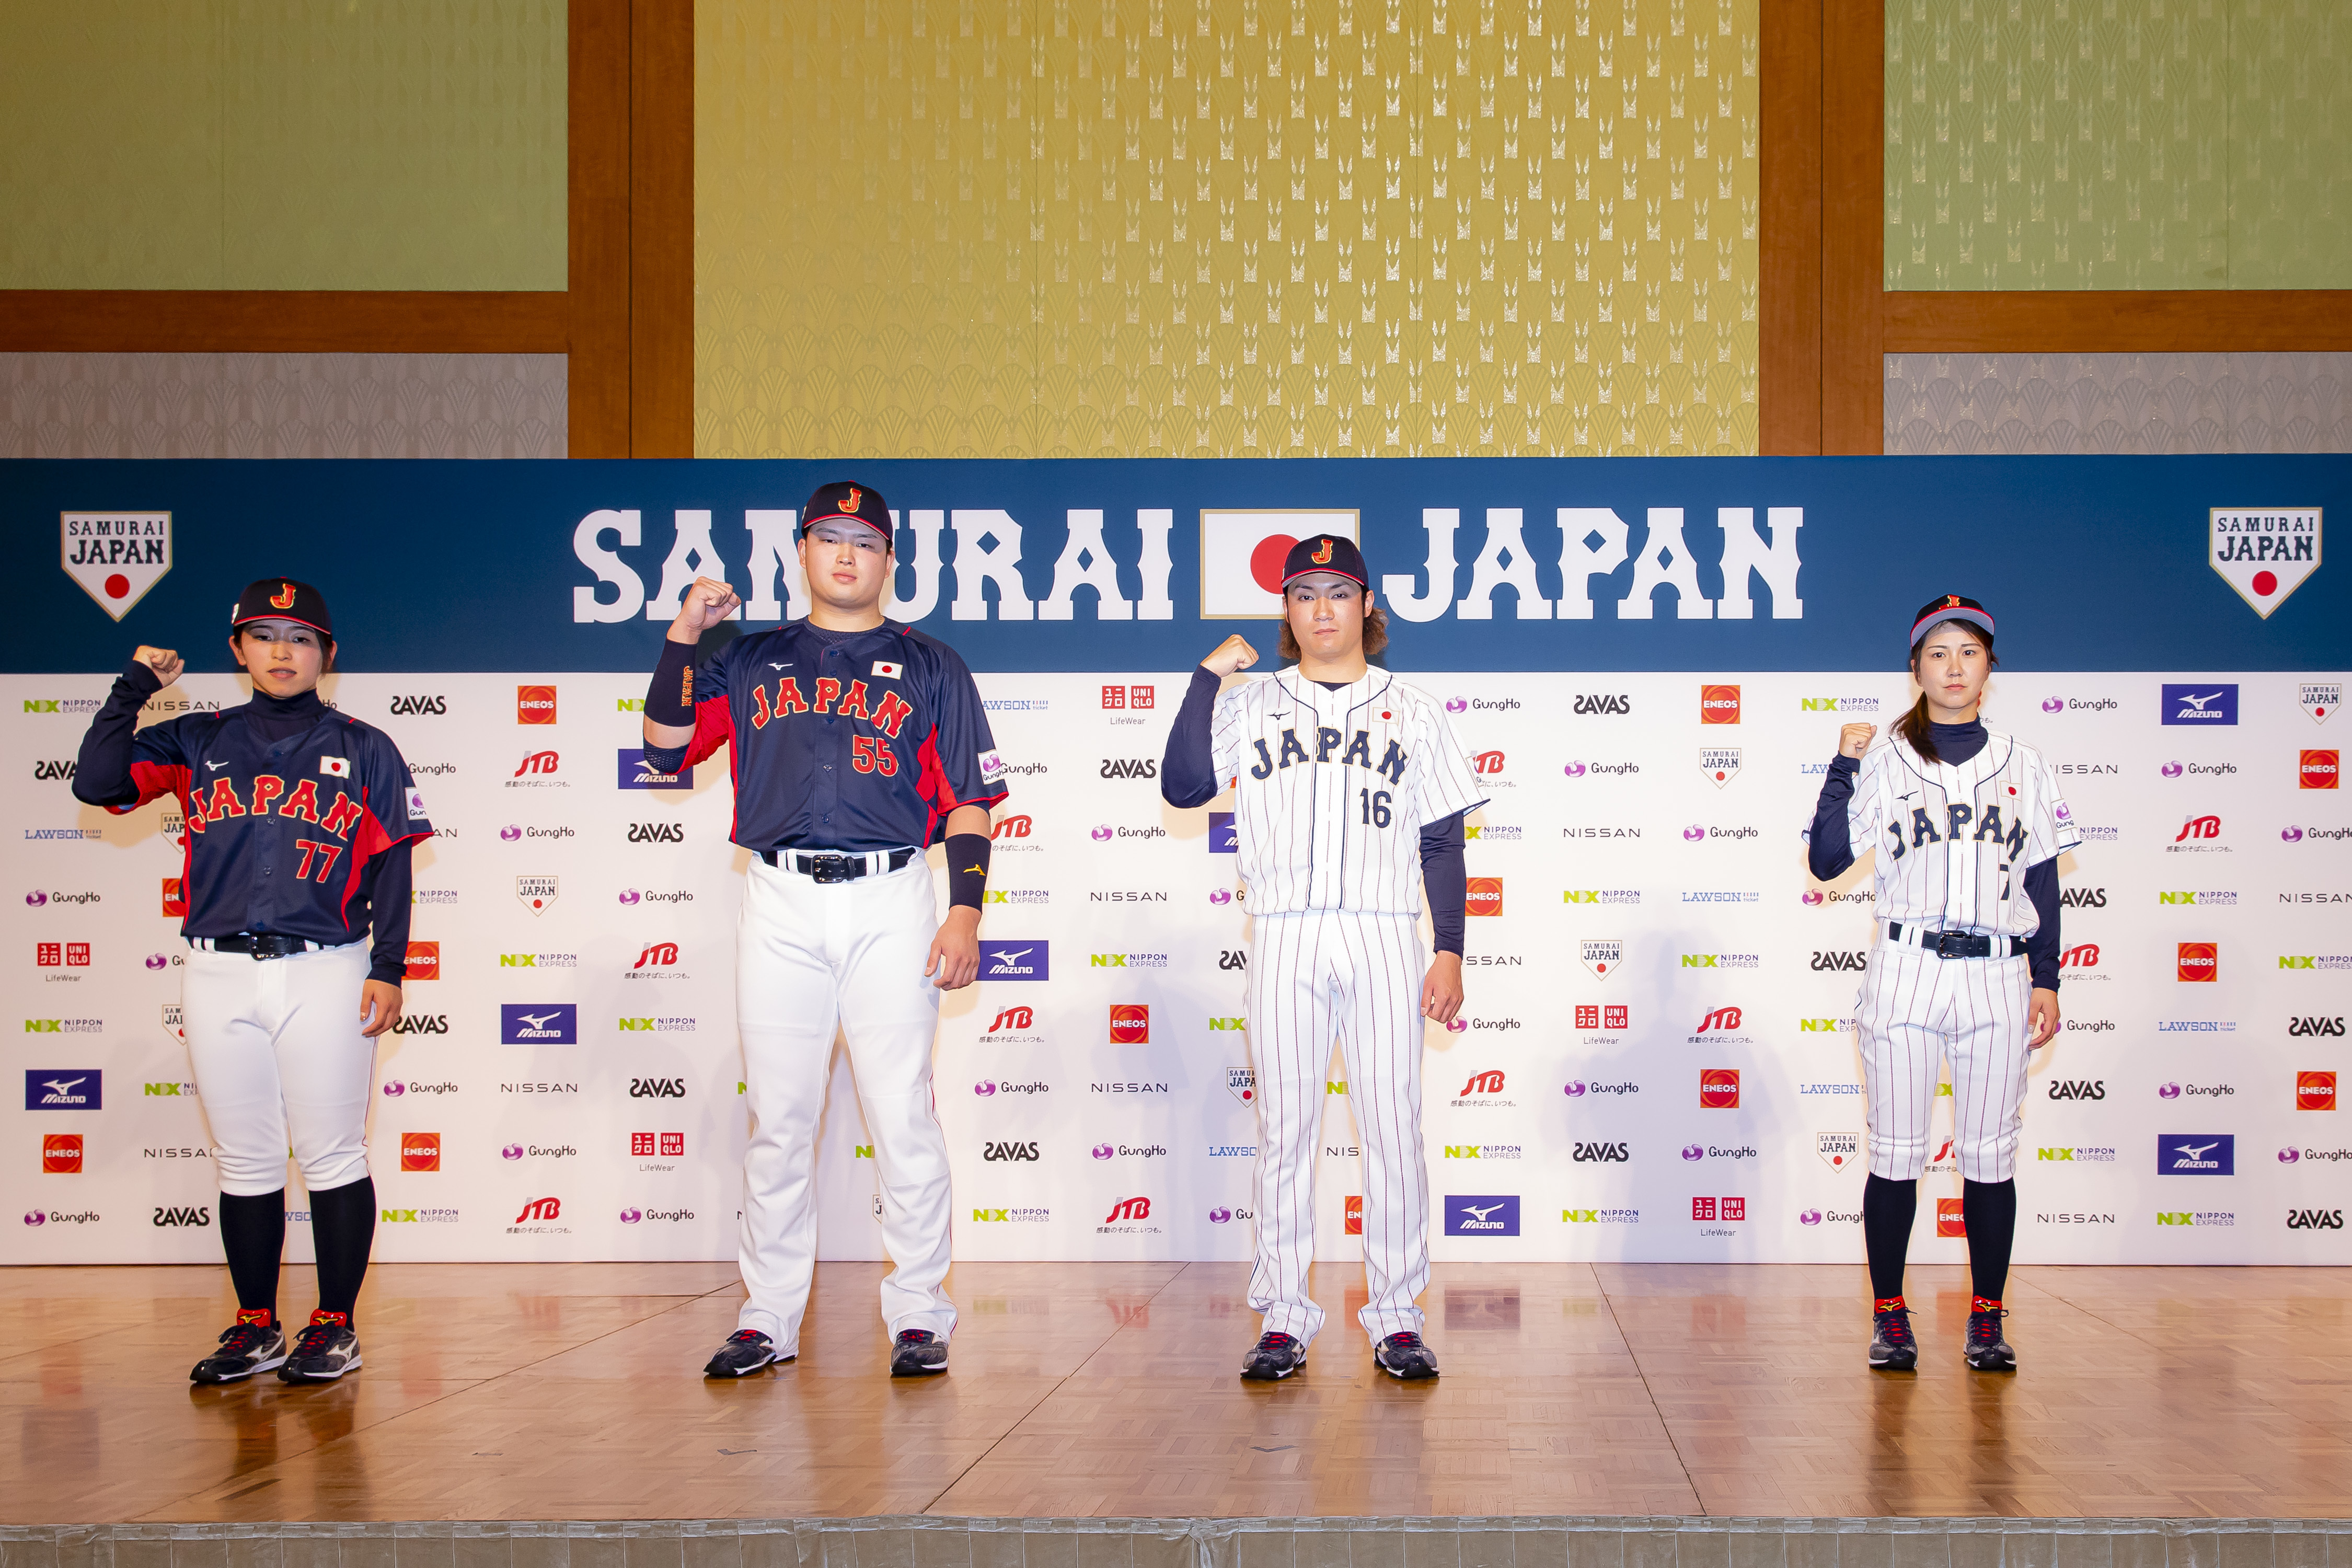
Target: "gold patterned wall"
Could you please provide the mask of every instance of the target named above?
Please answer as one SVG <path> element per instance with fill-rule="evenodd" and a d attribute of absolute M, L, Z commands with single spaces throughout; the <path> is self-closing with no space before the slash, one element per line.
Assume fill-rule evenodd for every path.
<path fill-rule="evenodd" d="M 2352 278 L 2352 11 L 2339 0 L 1887 0 L 1885 285 L 1898 289 L 2347 288 Z"/>
<path fill-rule="evenodd" d="M 710 457 L 963 457 L 1753 454 L 1757 437 L 1759 0 L 703 0 L 697 6 L 697 451 Z"/>

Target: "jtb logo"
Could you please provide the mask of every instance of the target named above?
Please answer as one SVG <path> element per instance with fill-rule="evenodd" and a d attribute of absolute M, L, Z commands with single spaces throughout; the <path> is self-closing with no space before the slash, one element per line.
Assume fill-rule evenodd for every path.
<path fill-rule="evenodd" d="M 1102 1223 L 1106 1225 L 1128 1221 L 1142 1221 L 1150 1216 L 1150 1201 L 1147 1195 L 1117 1200 Z"/>
<path fill-rule="evenodd" d="M 551 750 L 525 754 L 512 776 L 520 778 L 528 775 L 554 775 L 559 770 L 559 753 Z"/>
<path fill-rule="evenodd" d="M 1500 1069 L 1491 1069 L 1472 1075 L 1459 1092 L 1460 1097 L 1476 1094 L 1500 1094 L 1505 1090 L 1506 1072 Z"/>
<path fill-rule="evenodd" d="M 985 1032 L 992 1034 L 1013 1030 L 1024 1030 L 1034 1027 L 1034 1010 L 1029 1006 L 1002 1008 Z"/>
<path fill-rule="evenodd" d="M 1028 838 L 1032 831 L 1033 818 L 1025 815 L 1004 817 L 994 824 L 991 837 L 995 840 Z"/>
<path fill-rule="evenodd" d="M 2094 968 L 2098 965 L 2100 959 L 2100 950 L 2098 944 L 2085 943 L 2065 950 L 2061 955 L 2061 967 Z"/>
<path fill-rule="evenodd" d="M 560 1200 L 555 1195 L 529 1200 L 512 1223 L 518 1225 L 536 1221 L 545 1222 L 556 1220 L 561 1216 Z"/>
<path fill-rule="evenodd" d="M 679 961 L 679 947 L 675 942 L 646 944 L 631 968 L 639 970 L 676 965 Z"/>
<path fill-rule="evenodd" d="M 1741 1026 L 1742 1011 L 1738 1005 L 1716 1008 L 1702 1018 L 1695 1032 L 1700 1034 L 1736 1030 Z"/>
<path fill-rule="evenodd" d="M 2192 839 L 2215 839 L 2221 836 L 2221 819 L 2216 814 L 2189 817 L 2173 842 L 2178 843 Z"/>

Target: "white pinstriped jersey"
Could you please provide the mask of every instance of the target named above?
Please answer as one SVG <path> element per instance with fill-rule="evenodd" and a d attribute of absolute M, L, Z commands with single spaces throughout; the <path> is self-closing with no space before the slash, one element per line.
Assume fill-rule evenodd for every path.
<path fill-rule="evenodd" d="M 1328 689 L 1291 670 L 1237 685 L 1219 695 L 1211 734 L 1217 778 L 1235 780 L 1238 861 L 1253 913 L 1271 915 L 1330 910 L 1417 916 L 1421 906 L 1420 829 L 1484 803 L 1475 776 L 1438 702 L 1378 668 L 1339 691 Z"/>
<path fill-rule="evenodd" d="M 1999 731 L 1989 731 L 1982 750 L 1964 765 L 1927 764 L 1906 741 L 1892 737 L 1865 753 L 1848 807 L 1849 837 L 1855 854 L 1875 846 L 1876 911 L 1880 919 L 1925 927 L 2022 937 L 2038 930 L 2039 917 L 2022 885 L 2025 869 L 2078 847 L 2079 834 L 2046 763 L 2038 752 Z"/>

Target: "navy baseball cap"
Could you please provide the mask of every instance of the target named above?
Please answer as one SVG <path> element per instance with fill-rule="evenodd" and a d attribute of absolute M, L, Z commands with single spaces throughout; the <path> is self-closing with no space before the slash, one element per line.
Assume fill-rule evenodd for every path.
<path fill-rule="evenodd" d="M 1916 616 L 1910 637 L 1910 647 L 1916 651 L 1931 627 L 1948 621 L 1960 622 L 1979 628 L 1989 645 L 1995 634 L 1994 617 L 1979 601 L 1958 595 L 1945 595 L 1921 607 Z"/>
<path fill-rule="evenodd" d="M 331 615 L 321 591 L 310 584 L 285 577 L 269 577 L 248 584 L 232 607 L 231 633 L 247 622 L 269 619 L 287 620 L 310 627 L 332 641 L 334 636 Z"/>
<path fill-rule="evenodd" d="M 1357 544 L 1345 537 L 1332 534 L 1317 534 L 1301 540 L 1289 550 L 1283 566 L 1282 585 L 1285 592 L 1295 578 L 1324 572 L 1339 575 L 1369 589 L 1368 571 Z"/>
<path fill-rule="evenodd" d="M 868 487 L 845 481 L 820 486 L 803 509 L 799 527 L 803 537 L 814 525 L 827 521 L 843 520 L 857 521 L 876 531 L 888 547 L 894 540 L 894 527 L 890 512 L 880 494 Z"/>

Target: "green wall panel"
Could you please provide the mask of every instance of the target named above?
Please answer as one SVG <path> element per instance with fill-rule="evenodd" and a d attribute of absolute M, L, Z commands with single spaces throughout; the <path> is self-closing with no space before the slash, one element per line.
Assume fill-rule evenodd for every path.
<path fill-rule="evenodd" d="M 2352 287 L 2338 194 L 2352 173 L 2338 126 L 2352 131 L 2352 26 L 2338 0 L 1887 0 L 1885 285 L 1898 289 L 2166 289 Z"/>
<path fill-rule="evenodd" d="M 12 221 L 0 233 L 0 288 L 99 288 L 560 289 L 566 285 L 565 12 L 562 0 L 11 0 L 0 12 L 0 188 Z"/>

